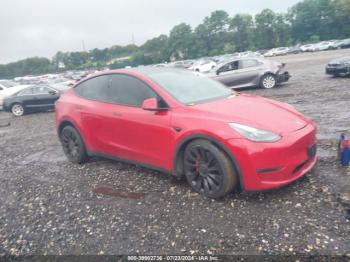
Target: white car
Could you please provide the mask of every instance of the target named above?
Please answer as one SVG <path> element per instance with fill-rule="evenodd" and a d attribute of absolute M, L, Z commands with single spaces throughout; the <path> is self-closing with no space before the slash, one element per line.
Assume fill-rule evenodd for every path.
<path fill-rule="evenodd" d="M 10 80 L 0 80 L 0 92 L 7 89 L 15 86 L 18 85 L 17 83 Z"/>
<path fill-rule="evenodd" d="M 3 90 L 0 91 L 0 110 L 4 109 L 3 108 L 3 101 L 6 97 L 11 95 L 31 85 L 17 85 L 15 86 L 10 87 L 12 88 L 7 88 Z"/>
<path fill-rule="evenodd" d="M 276 50 L 278 49 L 274 48 L 268 51 L 263 55 L 266 57 L 272 57 L 276 55 Z"/>
<path fill-rule="evenodd" d="M 328 41 L 324 41 L 319 43 L 315 45 L 314 50 L 315 51 L 322 51 L 332 49 L 336 49 L 336 40 L 332 40 Z"/>
<path fill-rule="evenodd" d="M 246 52 L 242 52 L 238 53 L 237 57 L 247 57 L 252 55 L 254 53 L 250 51 L 244 51 Z"/>
<path fill-rule="evenodd" d="M 315 51 L 315 46 L 317 45 L 313 44 L 308 44 L 300 46 L 301 51 L 304 52 L 311 52 Z"/>
<path fill-rule="evenodd" d="M 200 60 L 202 61 L 195 62 L 189 69 L 194 71 L 201 72 L 208 72 L 214 68 L 217 64 L 214 61 L 210 60 Z"/>
<path fill-rule="evenodd" d="M 275 53 L 276 56 L 283 55 L 284 55 L 288 54 L 289 48 L 287 47 L 278 47 L 280 48 L 276 48 Z"/>
<path fill-rule="evenodd" d="M 263 55 L 266 57 L 270 57 L 274 56 L 287 55 L 289 50 L 289 48 L 287 47 L 280 47 L 278 48 L 274 48 L 270 50 Z"/>

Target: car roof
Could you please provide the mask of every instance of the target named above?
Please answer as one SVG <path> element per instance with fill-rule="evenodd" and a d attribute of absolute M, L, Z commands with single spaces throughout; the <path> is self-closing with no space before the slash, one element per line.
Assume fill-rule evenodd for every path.
<path fill-rule="evenodd" d="M 87 80 L 91 79 L 95 77 L 112 74 L 125 74 L 133 76 L 141 75 L 149 77 L 151 74 L 159 72 L 193 72 L 187 69 L 172 67 L 164 67 L 146 66 L 142 66 L 144 67 L 131 68 L 123 69 L 107 70 L 99 72 L 92 74 L 85 78 L 83 78 L 79 81 L 74 84 L 74 87 L 78 86 L 81 83 Z"/>
<path fill-rule="evenodd" d="M 143 67 L 141 68 L 134 68 L 127 70 L 129 71 L 133 71 L 143 75 L 145 75 L 147 76 L 154 73 L 158 73 L 175 72 L 192 72 L 186 69 L 179 68 L 163 67 Z"/>

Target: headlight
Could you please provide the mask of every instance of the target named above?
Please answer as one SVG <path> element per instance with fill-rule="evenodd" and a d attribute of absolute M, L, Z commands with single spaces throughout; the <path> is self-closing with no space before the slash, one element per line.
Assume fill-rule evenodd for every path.
<path fill-rule="evenodd" d="M 240 134 L 250 140 L 256 142 L 276 142 L 280 140 L 282 137 L 278 135 L 271 132 L 259 129 L 258 129 L 248 126 L 235 123 L 229 123 L 230 127 L 237 131 Z"/>

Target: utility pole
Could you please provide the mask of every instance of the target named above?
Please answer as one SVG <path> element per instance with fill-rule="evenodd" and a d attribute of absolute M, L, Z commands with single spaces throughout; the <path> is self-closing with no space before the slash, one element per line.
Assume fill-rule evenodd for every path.
<path fill-rule="evenodd" d="M 132 33 L 132 44 L 135 45 L 135 40 L 134 33 Z"/>
<path fill-rule="evenodd" d="M 86 52 L 86 50 L 84 40 L 82 40 L 82 47 L 84 52 Z"/>

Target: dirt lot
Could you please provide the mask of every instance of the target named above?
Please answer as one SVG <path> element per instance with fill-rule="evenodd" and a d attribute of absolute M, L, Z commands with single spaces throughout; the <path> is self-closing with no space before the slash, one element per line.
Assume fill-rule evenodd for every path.
<path fill-rule="evenodd" d="M 247 92 L 290 103 L 319 125 L 319 160 L 316 168 L 302 179 L 287 187 L 276 191 L 257 194 L 234 193 L 220 201 L 209 200 L 192 192 L 185 182 L 179 182 L 164 174 L 132 165 L 101 159 L 95 159 L 81 166 L 68 163 L 62 151 L 54 129 L 54 113 L 31 114 L 17 119 L 6 113 L 0 113 L 0 125 L 10 122 L 10 126 L 0 128 L 0 254 L 242 254 L 304 254 L 341 255 L 350 253 L 350 221 L 346 219 L 346 207 L 339 198 L 350 192 L 350 169 L 339 167 L 336 161 L 336 142 L 341 131 L 350 129 L 350 78 L 336 79 L 324 75 L 324 66 L 331 59 L 350 53 L 350 49 L 273 58 L 286 63 L 292 77 L 289 83 L 272 90 L 248 90 Z M 114 196 L 94 193 L 98 192 L 113 191 Z M 141 194 L 124 194 L 120 192 L 132 192 Z"/>

